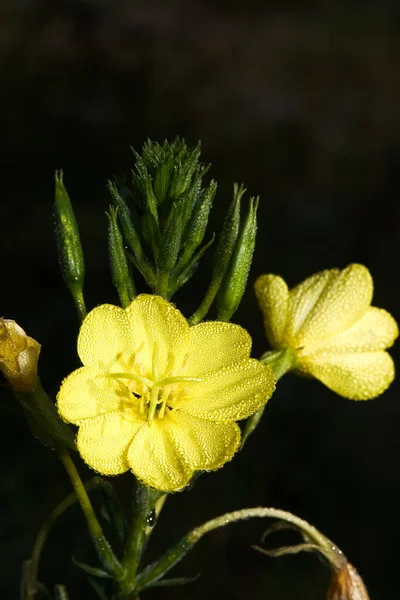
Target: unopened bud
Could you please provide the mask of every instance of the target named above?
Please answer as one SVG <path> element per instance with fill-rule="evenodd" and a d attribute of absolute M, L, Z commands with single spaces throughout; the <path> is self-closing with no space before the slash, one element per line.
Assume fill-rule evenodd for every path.
<path fill-rule="evenodd" d="M 246 219 L 237 239 L 235 247 L 231 261 L 222 283 L 218 298 L 218 320 L 229 321 L 238 308 L 242 299 L 245 289 L 254 253 L 257 228 L 257 221 L 256 217 L 258 205 L 258 198 L 250 200 L 248 213 Z"/>
<path fill-rule="evenodd" d="M 355 568 L 348 562 L 339 570 L 334 572 L 331 584 L 326 600 L 370 600 L 365 586 L 360 576 Z"/>
<path fill-rule="evenodd" d="M 37 365 L 41 346 L 37 341 L 27 335 L 25 332 L 15 321 L 6 319 L 0 319 L 0 370 L 12 388 L 17 391 L 24 392 L 30 392 L 35 390 L 37 379 Z"/>
<path fill-rule="evenodd" d="M 63 278 L 73 298 L 81 321 L 86 317 L 86 309 L 83 294 L 83 286 L 85 270 L 83 252 L 80 239 L 79 231 L 72 205 L 68 194 L 63 182 L 63 176 L 62 171 L 55 172 L 55 188 L 54 221 L 57 246 L 60 266 Z"/>

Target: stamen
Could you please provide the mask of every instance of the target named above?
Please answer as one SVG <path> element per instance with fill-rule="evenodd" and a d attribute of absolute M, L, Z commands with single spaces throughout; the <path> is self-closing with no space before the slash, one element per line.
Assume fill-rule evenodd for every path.
<path fill-rule="evenodd" d="M 201 381 L 201 378 L 197 378 L 176 376 L 177 377 L 170 377 L 155 383 L 151 389 L 150 396 L 150 405 L 148 410 L 147 421 L 149 425 L 153 419 L 156 411 L 157 405 L 160 403 L 158 397 L 159 391 L 164 387 L 168 385 L 179 383 L 184 383 L 194 381 Z M 163 405 L 166 404 L 164 400 Z"/>
<path fill-rule="evenodd" d="M 141 383 L 148 387 L 150 387 L 153 385 L 153 381 L 146 377 L 132 373 L 108 373 L 107 377 L 115 379 L 128 379 L 133 380 L 139 383 Z"/>
<path fill-rule="evenodd" d="M 155 339 L 153 347 L 152 366 L 152 370 L 153 380 L 156 382 L 160 374 L 159 372 L 160 356 L 160 347 L 157 341 Z"/>
<path fill-rule="evenodd" d="M 162 380 L 156 384 L 159 387 L 163 387 L 167 385 L 184 382 L 182 383 L 189 382 L 201 382 L 202 380 L 203 379 L 194 377 L 176 376 L 171 376 L 173 377 L 169 377 Z"/>

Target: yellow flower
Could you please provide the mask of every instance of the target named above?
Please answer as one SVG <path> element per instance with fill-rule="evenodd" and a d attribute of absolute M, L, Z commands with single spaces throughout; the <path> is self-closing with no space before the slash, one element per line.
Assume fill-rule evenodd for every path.
<path fill-rule="evenodd" d="M 342 396 L 355 400 L 365 400 L 375 397 L 387 389 L 394 377 L 394 363 L 385 349 L 391 346 L 398 335 L 398 327 L 391 315 L 385 310 L 370 306 L 373 293 L 373 282 L 368 269 L 362 265 L 353 264 L 341 271 L 337 269 L 325 270 L 310 277 L 289 291 L 288 287 L 281 277 L 274 275 L 260 275 L 255 284 L 256 295 L 263 314 L 267 337 L 272 347 L 290 347 L 296 351 L 295 370 L 304 375 L 314 377 Z"/>
<path fill-rule="evenodd" d="M 178 310 L 159 296 L 140 295 L 125 309 L 110 305 L 102 305 L 91 311 L 83 322 L 78 339 L 78 353 L 84 366 L 70 374 L 63 382 L 57 398 L 59 411 L 64 419 L 79 426 L 76 446 L 87 464 L 104 475 L 117 475 L 130 469 L 146 485 L 165 491 L 178 491 L 187 484 L 196 470 L 212 470 L 220 467 L 233 456 L 240 443 L 240 430 L 235 421 L 246 418 L 263 405 L 274 391 L 275 382 L 272 370 L 254 359 L 250 359 L 251 339 L 247 332 L 237 325 L 223 322 L 203 322 L 191 328 Z"/>
<path fill-rule="evenodd" d="M 34 391 L 37 381 L 37 365 L 41 346 L 37 341 L 27 335 L 25 332 L 15 321 L 6 319 L 0 319 L 0 370 L 12 388 L 17 391 L 22 392 L 30 392 Z"/>

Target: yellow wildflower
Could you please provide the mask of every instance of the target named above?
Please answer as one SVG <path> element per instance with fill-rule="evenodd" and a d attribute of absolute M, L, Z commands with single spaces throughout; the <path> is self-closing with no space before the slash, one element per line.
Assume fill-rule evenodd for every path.
<path fill-rule="evenodd" d="M 223 322 L 204 322 L 190 328 L 182 314 L 160 296 L 140 295 L 125 309 L 110 305 L 102 305 L 91 311 L 83 322 L 78 339 L 78 353 L 84 366 L 70 374 L 64 381 L 58 395 L 58 410 L 64 419 L 79 426 L 76 446 L 87 464 L 104 475 L 117 475 L 130 469 L 146 485 L 165 491 L 179 491 L 187 484 L 196 470 L 212 470 L 220 467 L 233 456 L 240 443 L 240 430 L 235 421 L 246 418 L 263 405 L 274 391 L 275 381 L 271 369 L 250 357 L 251 337 L 240 326 Z"/>
<path fill-rule="evenodd" d="M 17 391 L 22 392 L 30 392 L 34 391 L 37 381 L 37 365 L 41 346 L 37 341 L 27 335 L 25 332 L 15 321 L 6 319 L 0 319 L 0 370 L 12 388 Z"/>
<path fill-rule="evenodd" d="M 260 275 L 255 284 L 256 294 L 263 314 L 267 338 L 273 348 L 290 347 L 296 351 L 295 370 L 304 375 L 314 377 L 340 395 L 355 400 L 365 400 L 375 397 L 387 389 L 394 377 L 394 365 L 390 356 L 384 350 L 392 345 L 398 334 L 397 324 L 390 314 L 384 310 L 371 306 L 373 291 L 373 280 L 367 268 L 359 264 L 353 264 L 341 271 L 337 269 L 325 270 L 310 277 L 289 291 L 288 286 L 282 278 L 276 275 Z"/>

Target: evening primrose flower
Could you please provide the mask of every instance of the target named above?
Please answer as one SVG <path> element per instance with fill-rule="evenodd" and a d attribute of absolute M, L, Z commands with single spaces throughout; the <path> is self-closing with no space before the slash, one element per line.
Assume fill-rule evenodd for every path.
<path fill-rule="evenodd" d="M 398 327 L 392 316 L 384 310 L 371 306 L 373 291 L 373 281 L 367 268 L 359 264 L 351 264 L 342 271 L 337 269 L 325 270 L 310 277 L 289 291 L 287 284 L 278 275 L 262 275 L 256 280 L 255 291 L 263 314 L 267 338 L 273 348 L 289 348 L 295 352 L 295 370 L 304 375 L 314 377 L 340 395 L 355 400 L 371 399 L 385 391 L 394 378 L 394 363 L 385 349 L 391 346 L 398 335 Z"/>
<path fill-rule="evenodd" d="M 41 346 L 37 341 L 27 335 L 25 332 L 15 321 L 7 319 L 0 319 L 0 370 L 12 388 L 19 392 L 30 392 L 34 391 L 37 381 L 37 365 Z"/>
<path fill-rule="evenodd" d="M 70 374 L 63 382 L 57 398 L 59 412 L 64 419 L 79 426 L 76 442 L 79 452 L 89 466 L 104 475 L 117 475 L 130 470 L 146 485 L 168 492 L 182 489 L 189 482 L 195 470 L 215 470 L 232 458 L 240 444 L 240 430 L 235 421 L 246 418 L 263 405 L 274 391 L 275 379 L 271 369 L 250 357 L 251 337 L 240 326 L 223 322 L 204 322 L 190 328 L 187 321 L 177 309 L 159 296 L 140 295 L 126 309 L 104 304 L 92 310 L 82 324 L 78 340 L 78 353 L 84 366 Z"/>

